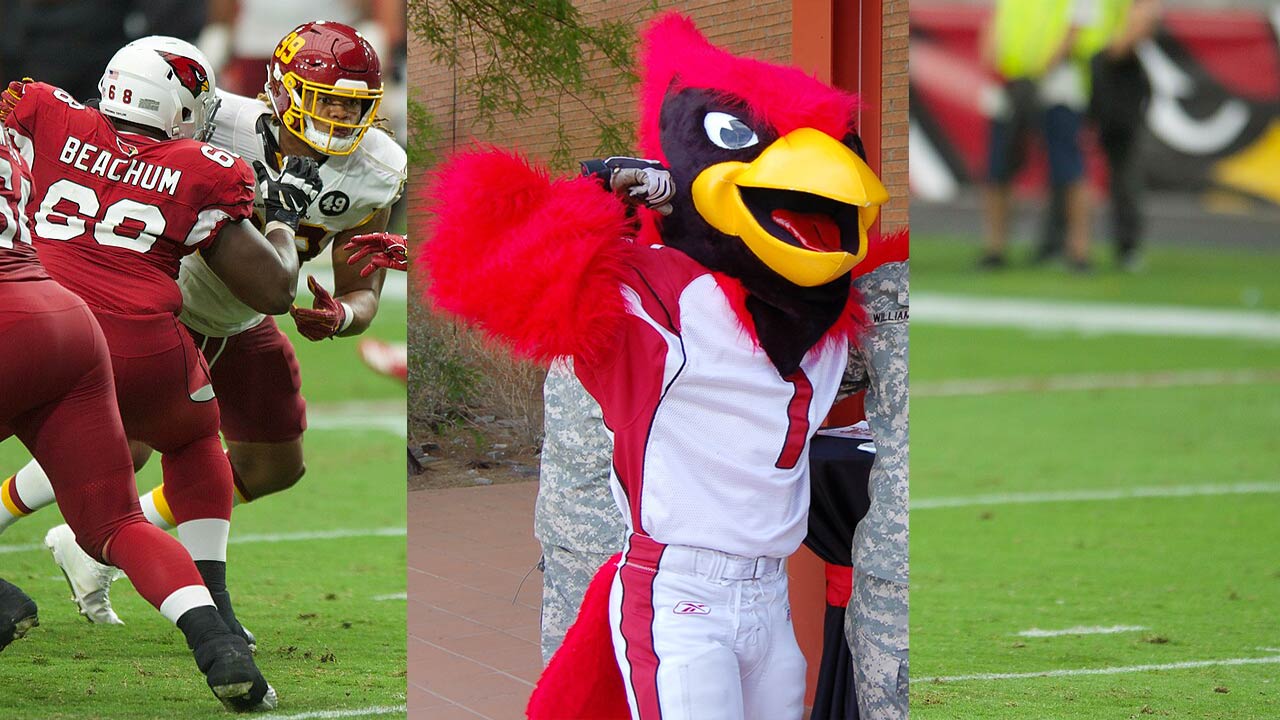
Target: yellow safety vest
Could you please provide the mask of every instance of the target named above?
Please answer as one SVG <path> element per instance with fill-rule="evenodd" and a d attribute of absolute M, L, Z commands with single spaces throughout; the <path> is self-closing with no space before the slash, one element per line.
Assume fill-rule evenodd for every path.
<path fill-rule="evenodd" d="M 1044 74 L 1053 55 L 1066 39 L 1071 27 L 1071 0 L 997 0 L 994 24 L 997 47 L 997 68 L 1003 77 L 1010 80 L 1025 78 L 1037 78 Z"/>
<path fill-rule="evenodd" d="M 1099 11 L 1096 16 L 1095 22 L 1088 26 L 1080 29 L 1074 49 L 1075 57 L 1086 60 L 1105 48 L 1123 28 L 1133 0 L 1094 0 L 1098 5 Z"/>

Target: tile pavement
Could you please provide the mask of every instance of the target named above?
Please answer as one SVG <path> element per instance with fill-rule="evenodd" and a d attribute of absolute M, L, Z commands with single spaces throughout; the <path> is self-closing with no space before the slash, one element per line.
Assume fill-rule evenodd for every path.
<path fill-rule="evenodd" d="M 410 720 L 520 720 L 529 695 L 541 671 L 539 640 L 541 575 L 535 568 L 541 552 L 531 524 L 538 484 L 532 481 L 512 484 L 409 492 L 408 501 L 408 703 Z M 806 701 L 811 702 L 821 653 L 823 593 L 822 563 L 805 548 L 789 560 L 795 626 L 801 646 L 810 663 Z"/>
<path fill-rule="evenodd" d="M 537 489 L 536 481 L 506 485 L 409 492 L 408 504 L 408 703 L 410 720 L 518 720 L 541 669 L 538 641 L 541 576 L 535 568 L 541 552 L 532 530 L 533 507 Z"/>

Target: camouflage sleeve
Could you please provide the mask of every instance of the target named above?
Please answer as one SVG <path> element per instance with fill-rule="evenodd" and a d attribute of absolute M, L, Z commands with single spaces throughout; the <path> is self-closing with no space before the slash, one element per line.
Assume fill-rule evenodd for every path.
<path fill-rule="evenodd" d="M 612 440 L 604 424 L 600 406 L 587 392 L 574 374 L 571 360 L 558 360 L 552 364 L 544 385 L 544 439 L 541 457 L 540 486 L 535 509 L 535 534 L 542 543 L 561 546 L 578 552 L 613 553 L 621 549 L 625 528 L 623 516 L 613 498 L 610 482 L 612 455 Z"/>
<path fill-rule="evenodd" d="M 871 508 L 854 533 L 853 562 L 858 571 L 898 583 L 908 583 L 908 323 L 909 311 L 908 286 L 909 274 L 907 261 L 886 264 L 855 281 L 864 299 L 872 326 L 862 339 L 856 352 L 866 369 L 868 384 L 865 405 L 866 413 L 877 451 L 870 478 Z"/>
<path fill-rule="evenodd" d="M 835 401 L 837 403 L 858 392 L 867 388 L 868 382 L 868 376 L 863 354 L 857 343 L 850 342 L 849 356 L 845 371 L 842 377 Z"/>
<path fill-rule="evenodd" d="M 909 591 L 908 585 L 889 581 L 865 574 L 859 574 L 855 579 L 854 588 L 845 618 L 845 635 L 853 654 L 853 666 L 857 701 L 862 718 L 908 719 L 909 693 Z"/>

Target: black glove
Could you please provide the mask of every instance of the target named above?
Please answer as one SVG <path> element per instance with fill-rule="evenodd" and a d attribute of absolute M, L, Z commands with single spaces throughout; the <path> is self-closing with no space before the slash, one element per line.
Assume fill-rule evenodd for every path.
<path fill-rule="evenodd" d="M 672 211 L 670 202 L 676 192 L 668 170 L 657 161 L 627 157 L 610 157 L 602 160 L 596 159 L 581 162 L 583 175 L 600 179 L 605 186 L 633 205 L 641 205 L 665 215 Z"/>
<path fill-rule="evenodd" d="M 310 158 L 289 156 L 284 159 L 284 163 L 278 177 L 272 178 L 267 168 L 260 161 L 254 161 L 253 165 L 257 181 L 257 191 L 263 202 L 265 223 L 281 222 L 296 230 L 301 217 L 305 217 L 310 204 L 318 198 L 323 187 L 318 164 Z"/>

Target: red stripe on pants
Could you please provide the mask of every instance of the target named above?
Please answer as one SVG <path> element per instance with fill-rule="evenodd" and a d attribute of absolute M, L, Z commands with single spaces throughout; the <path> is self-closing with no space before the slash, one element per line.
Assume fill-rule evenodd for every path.
<path fill-rule="evenodd" d="M 659 720 L 662 716 L 657 687 L 657 673 L 659 661 L 654 647 L 653 626 L 654 617 L 653 586 L 660 559 L 665 547 L 646 536 L 631 535 L 625 561 L 618 573 L 622 587 L 621 618 L 621 632 L 626 643 L 626 656 L 630 670 L 627 680 L 635 697 L 640 720 Z"/>

